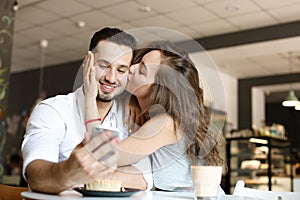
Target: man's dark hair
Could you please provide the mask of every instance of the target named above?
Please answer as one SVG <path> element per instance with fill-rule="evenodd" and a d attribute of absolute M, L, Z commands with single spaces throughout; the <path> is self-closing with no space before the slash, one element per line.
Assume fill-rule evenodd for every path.
<path fill-rule="evenodd" d="M 105 40 L 113 42 L 119 45 L 123 45 L 132 48 L 130 49 L 135 49 L 137 45 L 137 42 L 135 38 L 131 35 L 117 28 L 112 28 L 106 27 L 94 33 L 93 37 L 92 37 L 90 42 L 89 49 L 91 51 L 95 48 L 100 41 Z"/>

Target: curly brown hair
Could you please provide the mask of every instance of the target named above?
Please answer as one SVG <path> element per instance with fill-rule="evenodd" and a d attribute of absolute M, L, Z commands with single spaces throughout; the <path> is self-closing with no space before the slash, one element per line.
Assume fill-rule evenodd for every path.
<path fill-rule="evenodd" d="M 137 50 L 134 53 L 133 63 L 139 63 L 144 55 L 152 51 L 157 50 L 161 51 L 161 66 L 156 76 L 155 83 L 151 85 L 151 93 L 149 97 L 149 103 L 147 109 L 143 110 L 138 119 L 139 126 L 141 125 L 151 117 L 161 113 L 167 113 L 174 119 L 174 130 L 177 131 L 179 129 L 183 131 L 185 141 L 187 145 L 186 153 L 193 164 L 197 164 L 201 163 L 207 165 L 224 165 L 225 161 L 220 151 L 221 146 L 225 140 L 221 131 L 215 130 L 213 124 L 209 124 L 209 118 L 206 113 L 204 105 L 203 95 L 203 91 L 201 87 L 197 68 L 189 57 L 187 52 L 178 48 L 172 43 L 168 41 L 153 41 L 145 47 Z"/>

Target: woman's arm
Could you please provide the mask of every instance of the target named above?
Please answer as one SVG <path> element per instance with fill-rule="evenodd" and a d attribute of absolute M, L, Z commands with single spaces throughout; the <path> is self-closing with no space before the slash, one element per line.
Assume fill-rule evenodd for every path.
<path fill-rule="evenodd" d="M 94 63 L 94 57 L 93 53 L 89 51 L 87 55 L 85 56 L 83 64 L 83 75 L 84 83 L 85 103 L 85 120 L 87 121 L 95 119 L 99 119 L 99 115 L 98 110 L 96 99 L 97 93 L 97 85 L 95 68 Z M 87 132 L 86 139 L 88 138 L 89 141 L 92 131 L 93 127 L 97 124 L 99 124 L 99 121 L 94 120 L 96 121 L 90 121 L 90 122 L 86 124 Z"/>
<path fill-rule="evenodd" d="M 118 161 L 118 166 L 123 166 L 131 164 L 136 162 L 149 155 L 164 146 L 169 144 L 173 144 L 177 142 L 182 136 L 176 134 L 174 128 L 174 122 L 172 118 L 167 114 L 161 114 L 157 115 L 146 122 L 140 129 L 120 143 L 119 144 L 117 150 L 120 155 Z"/>
<path fill-rule="evenodd" d="M 108 174 L 107 175 L 103 177 L 103 179 L 112 180 L 120 180 L 122 185 L 120 186 L 122 187 L 129 188 L 133 188 L 141 190 L 146 190 L 147 188 L 147 183 L 144 178 L 142 173 L 137 169 L 134 167 L 130 165 L 129 166 L 119 167 L 118 166 L 117 170 L 112 173 Z"/>

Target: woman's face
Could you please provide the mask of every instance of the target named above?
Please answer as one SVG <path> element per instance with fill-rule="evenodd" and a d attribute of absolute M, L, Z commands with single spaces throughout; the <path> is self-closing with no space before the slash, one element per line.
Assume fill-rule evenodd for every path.
<path fill-rule="evenodd" d="M 143 56 L 141 62 L 130 66 L 130 73 L 128 77 L 128 83 L 126 87 L 127 91 L 133 94 L 138 97 L 146 97 L 149 95 L 151 83 L 152 85 L 155 81 L 155 78 L 160 66 L 161 60 L 161 54 L 159 50 L 153 50 Z"/>

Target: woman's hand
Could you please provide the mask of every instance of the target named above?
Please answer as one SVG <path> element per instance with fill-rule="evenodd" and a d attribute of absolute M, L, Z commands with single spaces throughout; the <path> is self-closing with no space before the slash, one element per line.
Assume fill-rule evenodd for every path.
<path fill-rule="evenodd" d="M 85 97 L 86 101 L 95 101 L 98 91 L 98 84 L 96 78 L 96 72 L 94 64 L 94 56 L 92 52 L 90 51 L 87 52 L 89 53 L 85 56 L 83 64 L 83 71 L 84 83 L 84 87 Z"/>
<path fill-rule="evenodd" d="M 88 120 L 95 119 L 99 118 L 97 103 L 96 98 L 98 94 L 98 82 L 96 79 L 96 69 L 94 65 L 94 55 L 90 50 L 86 56 L 85 56 L 83 64 L 83 72 L 85 100 L 85 120 Z M 90 123 L 86 124 L 87 132 L 85 135 L 86 141 L 89 141 L 90 137 L 92 133 L 93 126 L 99 122 L 92 122 L 94 123 Z"/>

